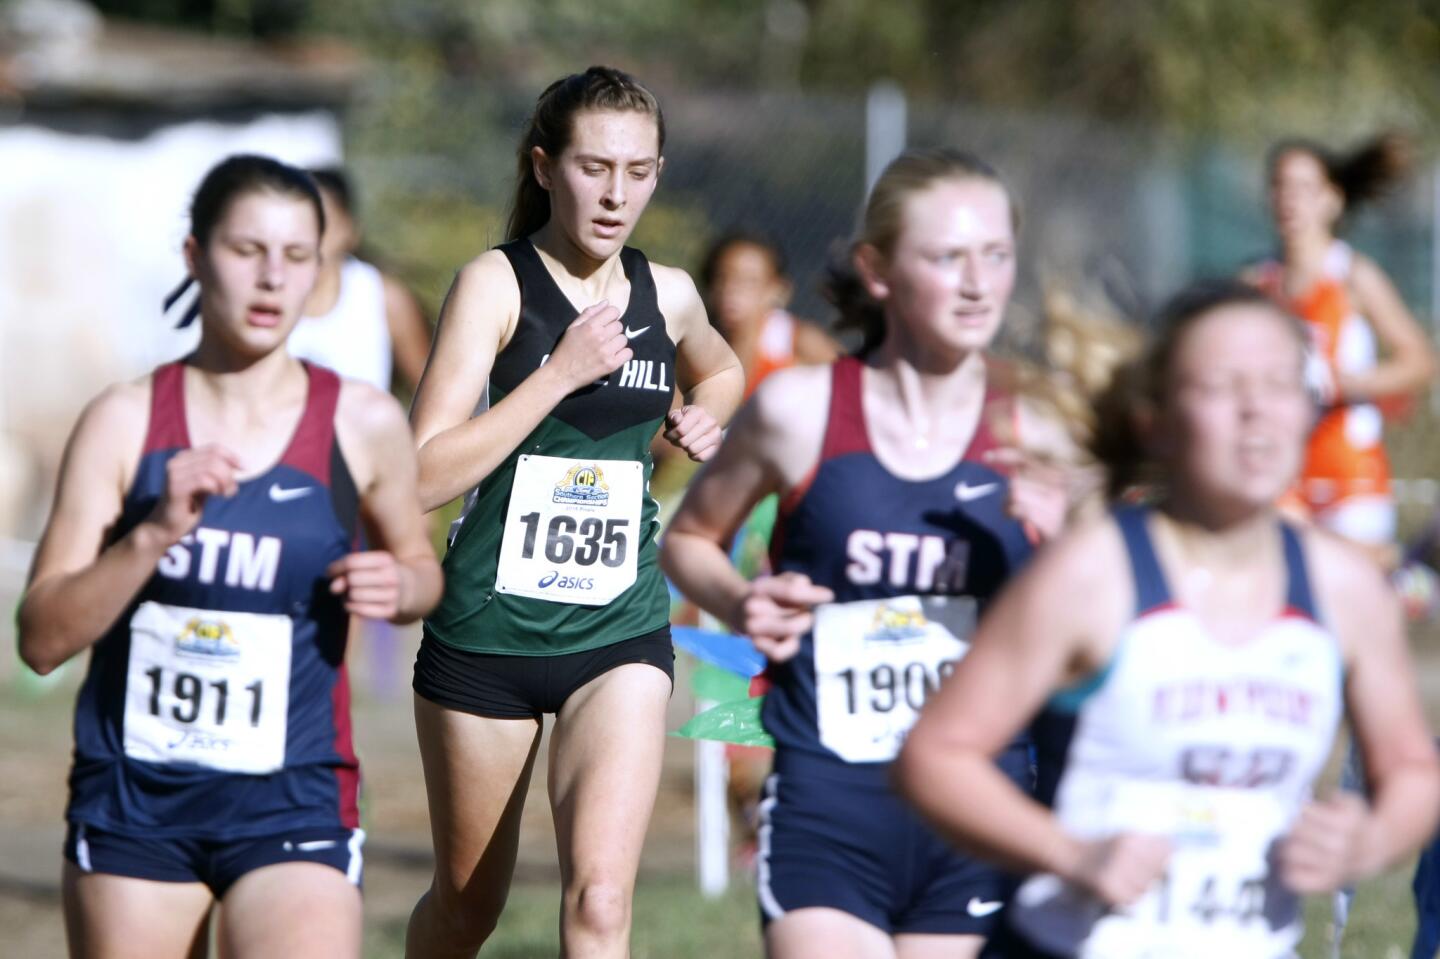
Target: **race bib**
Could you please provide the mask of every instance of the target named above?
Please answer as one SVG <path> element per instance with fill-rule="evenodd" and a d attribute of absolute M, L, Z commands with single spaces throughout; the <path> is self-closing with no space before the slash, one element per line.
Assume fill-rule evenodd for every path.
<path fill-rule="evenodd" d="M 636 579 L 644 480 L 642 464 L 638 461 L 577 459 L 524 455 L 518 458 L 502 540 L 496 584 L 496 591 L 555 602 L 595 606 L 606 605 L 628 589 Z"/>
<path fill-rule="evenodd" d="M 1285 955 L 1298 921 L 1298 899 L 1272 878 L 1271 859 L 1273 843 L 1289 828 L 1290 809 L 1267 791 L 1210 787 L 1173 782 L 1157 783 L 1124 783 L 1112 796 L 1108 811 L 1114 830 L 1168 835 L 1174 847 L 1166 873 L 1134 906 L 1108 914 L 1097 922 L 1080 959 L 1105 959 L 1123 956 L 1211 957 L 1225 955 L 1238 959 Z"/>
<path fill-rule="evenodd" d="M 820 742 L 848 762 L 877 762 L 893 760 L 928 696 L 934 693 L 965 652 L 976 621 L 976 604 L 972 597 L 908 597 L 823 605 L 815 608 L 814 649 Z"/>
<path fill-rule="evenodd" d="M 123 730 L 126 756 L 155 763 L 186 763 L 229 772 L 269 774 L 283 768 L 286 747 L 293 625 L 290 616 L 207 610 L 143 602 L 132 617 Z"/>

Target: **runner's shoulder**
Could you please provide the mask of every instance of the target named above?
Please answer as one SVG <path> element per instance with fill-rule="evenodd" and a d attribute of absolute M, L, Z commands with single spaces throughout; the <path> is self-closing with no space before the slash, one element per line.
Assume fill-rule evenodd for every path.
<path fill-rule="evenodd" d="M 832 376 L 830 364 L 789 367 L 772 373 L 757 387 L 748 404 L 759 427 L 768 436 L 783 440 L 807 442 L 822 435 L 829 412 Z"/>

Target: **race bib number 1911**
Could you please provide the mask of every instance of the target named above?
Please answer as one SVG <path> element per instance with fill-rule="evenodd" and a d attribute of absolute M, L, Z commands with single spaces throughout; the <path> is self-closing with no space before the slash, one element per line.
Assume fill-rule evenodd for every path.
<path fill-rule="evenodd" d="M 636 580 L 644 483 L 642 463 L 636 461 L 575 459 L 544 456 L 523 455 L 518 458 L 503 535 L 496 581 L 496 591 L 554 602 L 599 606 L 610 602 L 628 589 Z"/>
<path fill-rule="evenodd" d="M 293 623 L 288 615 L 229 612 L 174 606 L 148 601 L 140 604 L 132 618 L 123 735 L 126 756 L 161 764 L 184 763 L 237 773 L 264 774 L 282 769 L 285 760 Z"/>
<path fill-rule="evenodd" d="M 928 696 L 935 692 L 967 649 L 976 619 L 976 604 L 972 597 L 903 597 L 817 606 L 814 637 L 819 735 L 822 743 L 848 762 L 877 762 L 893 760 Z"/>

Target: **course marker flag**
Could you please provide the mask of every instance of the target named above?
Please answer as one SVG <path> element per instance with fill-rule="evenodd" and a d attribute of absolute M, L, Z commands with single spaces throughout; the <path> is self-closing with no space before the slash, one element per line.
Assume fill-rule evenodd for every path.
<path fill-rule="evenodd" d="M 759 674 L 766 666 L 765 656 L 757 650 L 748 638 L 714 632 L 688 626 L 672 626 L 671 632 L 675 645 L 702 660 L 748 679 Z"/>
<path fill-rule="evenodd" d="M 673 734 L 679 737 L 701 740 L 711 740 L 741 745 L 774 748 L 774 740 L 763 728 L 760 717 L 764 696 L 741 699 L 723 703 L 695 716 Z"/>
<path fill-rule="evenodd" d="M 691 677 L 691 689 L 697 700 L 721 703 L 747 698 L 751 695 L 751 685 L 752 681 L 729 670 L 703 662 L 700 662 Z"/>

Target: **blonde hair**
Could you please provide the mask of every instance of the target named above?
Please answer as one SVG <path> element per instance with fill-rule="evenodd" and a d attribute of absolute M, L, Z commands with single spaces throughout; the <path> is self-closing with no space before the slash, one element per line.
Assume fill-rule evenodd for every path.
<path fill-rule="evenodd" d="M 1010 202 L 1013 226 L 1018 234 L 1019 222 L 1014 201 L 999 174 L 992 166 L 972 154 L 951 148 L 909 150 L 903 153 L 887 166 L 875 184 L 868 199 L 858 232 L 842 257 L 837 257 L 828 270 L 822 292 L 840 313 L 837 328 L 859 330 L 863 336 L 862 352 L 880 344 L 885 332 L 884 310 L 867 292 L 853 262 L 856 250 L 863 245 L 872 246 L 888 257 L 893 250 L 903 225 L 905 205 L 909 198 L 941 181 L 977 179 L 993 183 L 1003 191 Z"/>

